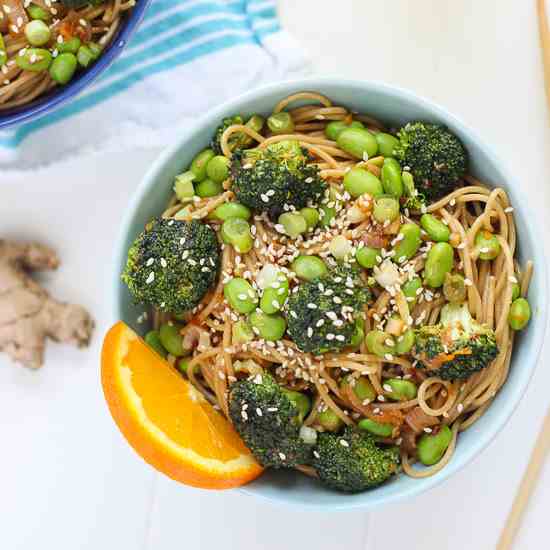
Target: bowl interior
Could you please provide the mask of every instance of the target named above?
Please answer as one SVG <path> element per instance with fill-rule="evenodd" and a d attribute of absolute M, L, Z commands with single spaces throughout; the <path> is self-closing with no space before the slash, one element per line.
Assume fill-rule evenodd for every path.
<path fill-rule="evenodd" d="M 398 125 L 413 119 L 444 123 L 460 137 L 469 152 L 471 173 L 487 183 L 504 187 L 511 197 L 518 231 L 518 256 L 522 265 L 528 259 L 534 260 L 536 267 L 529 292 L 530 296 L 538 296 L 531 303 L 546 304 L 546 267 L 542 247 L 535 245 L 536 229 L 523 195 L 520 201 L 518 184 L 485 144 L 475 134 L 442 108 L 402 90 L 375 83 L 326 79 L 310 79 L 297 82 L 280 83 L 248 93 L 207 114 L 191 129 L 183 130 L 178 141 L 156 161 L 137 190 L 128 209 L 116 247 L 113 279 L 114 289 L 114 317 L 122 320 L 143 334 L 146 327 L 135 322 L 143 309 L 132 304 L 130 296 L 119 276 L 124 264 L 127 248 L 148 220 L 162 211 L 170 195 L 174 177 L 187 166 L 195 154 L 208 145 L 211 136 L 222 117 L 232 114 L 257 112 L 268 115 L 275 104 L 284 96 L 303 90 L 315 90 L 328 96 L 337 104 L 342 104 L 353 110 L 368 113 L 392 125 Z M 456 451 L 449 465 L 436 475 L 425 479 L 412 479 L 402 474 L 381 487 L 361 494 L 349 495 L 334 492 L 300 475 L 289 472 L 271 471 L 242 489 L 247 493 L 285 503 L 328 509 L 368 508 L 418 494 L 437 484 L 466 464 L 486 446 L 502 427 L 513 411 L 522 395 L 535 367 L 546 324 L 546 312 L 539 307 L 533 311 L 533 317 L 528 329 L 517 336 L 509 379 L 481 420 L 461 435 Z"/>

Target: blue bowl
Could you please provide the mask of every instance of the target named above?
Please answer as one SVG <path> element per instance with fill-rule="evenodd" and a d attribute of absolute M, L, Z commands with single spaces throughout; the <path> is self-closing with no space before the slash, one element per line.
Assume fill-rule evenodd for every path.
<path fill-rule="evenodd" d="M 488 145 L 460 121 L 441 107 L 410 92 L 378 83 L 326 78 L 314 78 L 297 81 L 282 82 L 246 93 L 206 114 L 193 127 L 182 129 L 178 140 L 157 159 L 137 188 L 127 208 L 115 249 L 112 295 L 114 321 L 120 319 L 142 334 L 145 328 L 135 322 L 142 309 L 133 305 L 130 295 L 120 279 L 128 248 L 148 220 L 162 211 L 171 194 L 174 177 L 186 168 L 195 154 L 207 146 L 216 127 L 223 117 L 236 113 L 258 112 L 267 115 L 280 99 L 297 91 L 314 90 L 326 95 L 335 102 L 351 109 L 371 114 L 385 122 L 395 125 L 414 119 L 443 123 L 459 136 L 469 152 L 471 173 L 483 181 L 506 188 L 514 207 L 518 233 L 518 256 L 522 264 L 530 258 L 536 265 L 529 293 L 532 304 L 542 304 L 535 308 L 528 329 L 518 335 L 509 378 L 491 406 L 477 423 L 460 436 L 456 451 L 450 463 L 435 476 L 423 479 L 411 479 L 403 474 L 374 490 L 352 495 L 334 492 L 303 476 L 292 472 L 271 471 L 241 489 L 245 493 L 277 502 L 326 510 L 367 509 L 413 497 L 440 483 L 467 464 L 482 451 L 504 426 L 519 402 L 533 373 L 542 344 L 546 325 L 547 279 L 545 255 L 540 242 L 540 233 L 518 180 L 510 174 Z"/>
<path fill-rule="evenodd" d="M 81 72 L 65 86 L 56 87 L 30 103 L 0 112 L 0 129 L 33 120 L 42 116 L 76 96 L 109 67 L 114 60 L 118 57 L 142 19 L 145 12 L 151 0 L 137 0 L 136 5 L 127 16 L 113 37 L 110 43 L 98 60 L 88 69 Z"/>

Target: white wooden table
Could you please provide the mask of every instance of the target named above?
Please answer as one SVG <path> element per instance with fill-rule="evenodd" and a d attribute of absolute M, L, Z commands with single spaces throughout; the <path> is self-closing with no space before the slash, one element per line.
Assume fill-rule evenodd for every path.
<path fill-rule="evenodd" d="M 22 178 L 0 176 L 0 236 L 45 240 L 58 248 L 64 263 L 58 273 L 42 278 L 50 289 L 64 299 L 81 302 L 92 310 L 98 325 L 92 348 L 84 352 L 50 344 L 45 368 L 34 373 L 0 359 L 0 548 L 7 550 L 98 550 L 255 549 L 384 549 L 405 547 L 411 550 L 493 549 L 522 473 L 544 413 L 550 403 L 550 374 L 545 351 L 531 386 L 507 428 L 474 463 L 440 487 L 412 501 L 370 513 L 326 514 L 300 512 L 272 506 L 235 493 L 212 494 L 178 485 L 147 468 L 120 437 L 108 415 L 99 387 L 98 356 L 110 311 L 106 298 L 109 285 L 111 247 L 125 203 L 157 151 L 138 151 L 67 162 Z M 533 0 L 465 0 L 444 2 L 437 0 L 377 2 L 361 0 L 279 0 L 283 22 L 309 50 L 317 72 L 386 81 L 406 87 L 440 102 L 475 127 L 494 146 L 520 178 L 542 225 L 541 247 L 550 230 L 548 153 L 550 144 Z M 549 464 L 526 517 L 516 548 L 547 549 L 547 515 L 550 504 L 550 468 Z"/>

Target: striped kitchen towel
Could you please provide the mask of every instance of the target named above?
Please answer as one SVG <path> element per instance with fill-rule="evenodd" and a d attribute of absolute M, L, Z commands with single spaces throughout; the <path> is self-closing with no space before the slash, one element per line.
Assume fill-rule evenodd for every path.
<path fill-rule="evenodd" d="M 71 102 L 39 119 L 0 132 L 0 169 L 18 171 L 28 170 L 79 154 L 104 151 L 118 151 L 138 147 L 155 147 L 168 143 L 177 130 L 206 110 L 235 95 L 265 83 L 304 74 L 307 64 L 300 47 L 280 28 L 274 0 L 153 0 L 140 26 L 121 55 L 105 73 Z"/>

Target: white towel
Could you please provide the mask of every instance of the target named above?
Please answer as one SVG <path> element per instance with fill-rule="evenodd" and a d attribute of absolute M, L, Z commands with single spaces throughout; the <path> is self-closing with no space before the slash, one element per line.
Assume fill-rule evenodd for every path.
<path fill-rule="evenodd" d="M 84 153 L 125 150 L 129 148 L 162 146 L 190 120 L 231 97 L 265 83 L 303 74 L 307 65 L 305 57 L 297 43 L 279 26 L 274 0 L 153 0 L 140 26 L 121 55 L 106 72 L 76 98 L 41 118 L 0 132 L 0 170 L 24 171 Z"/>

